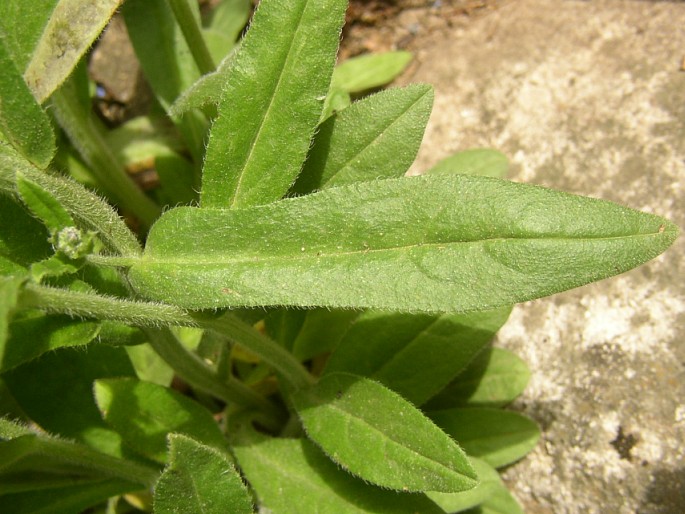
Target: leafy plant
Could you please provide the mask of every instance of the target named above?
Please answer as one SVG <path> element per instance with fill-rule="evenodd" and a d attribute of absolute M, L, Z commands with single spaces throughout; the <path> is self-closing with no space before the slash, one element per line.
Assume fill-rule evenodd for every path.
<path fill-rule="evenodd" d="M 419 177 L 403 177 L 416 154 L 432 103 L 432 89 L 424 84 L 391 89 L 352 102 L 352 96 L 385 83 L 406 64 L 406 54 L 393 53 L 334 66 L 346 2 L 342 0 L 261 0 L 245 37 L 235 45 L 249 13 L 248 1 L 226 0 L 207 18 L 188 0 L 128 0 L 120 7 L 132 41 L 156 99 L 149 114 L 110 131 L 93 115 L 84 54 L 121 2 L 6 0 L 0 4 L 0 291 L 0 501 L 15 513 L 152 510 L 158 513 L 251 512 L 256 507 L 276 512 L 521 512 L 495 471 L 523 457 L 536 444 L 539 428 L 525 416 L 501 409 L 523 391 L 530 372 L 520 358 L 488 345 L 514 304 L 624 272 L 660 254 L 676 239 L 677 227 L 664 219 L 610 203 L 502 180 L 507 160 L 492 149 L 462 152 Z M 144 194 L 125 169 L 153 161 L 159 186 Z M 135 234 L 110 205 L 82 184 L 95 188 L 125 214 Z"/>

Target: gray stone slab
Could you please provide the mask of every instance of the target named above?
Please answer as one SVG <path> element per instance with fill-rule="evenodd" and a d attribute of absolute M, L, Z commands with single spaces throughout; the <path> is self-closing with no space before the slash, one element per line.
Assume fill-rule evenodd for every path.
<path fill-rule="evenodd" d="M 685 228 L 685 71 L 681 70 L 685 49 L 685 2 L 512 0 L 470 24 L 426 36 L 421 40 L 411 81 L 431 82 L 436 88 L 436 102 L 424 145 L 413 171 L 418 172 L 456 150 L 482 146 L 498 148 L 512 158 L 512 180 L 535 183 L 613 201 L 665 216 Z M 685 294 L 683 272 L 684 236 L 665 255 L 638 269 L 603 282 L 517 307 L 497 340 L 500 345 L 514 350 L 527 361 L 535 373 L 528 389 L 516 406 L 535 418 L 544 429 L 543 441 L 530 457 L 507 470 L 504 477 L 529 513 L 684 513 L 685 509 Z"/>

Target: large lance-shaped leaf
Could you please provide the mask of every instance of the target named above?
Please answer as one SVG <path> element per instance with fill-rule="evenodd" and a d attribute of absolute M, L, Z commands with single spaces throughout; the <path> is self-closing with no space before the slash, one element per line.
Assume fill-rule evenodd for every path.
<path fill-rule="evenodd" d="M 231 64 L 231 71 L 219 109 L 219 115 L 212 128 L 205 161 L 201 199 L 202 207 L 241 207 L 272 202 L 279 199 L 287 192 L 299 172 L 320 117 L 333 70 L 346 4 L 345 0 L 277 0 L 261 2 L 254 16 L 250 29 Z"/>
<path fill-rule="evenodd" d="M 154 511 L 158 514 L 182 514 L 187 513 L 218 514 L 228 513 L 241 514 L 251 514 L 253 510 L 250 496 L 240 477 L 228 456 L 211 447 L 199 443 L 188 437 L 178 434 L 170 434 L 169 439 L 169 463 L 155 486 Z"/>
<path fill-rule="evenodd" d="M 419 406 L 443 388 L 479 354 L 506 320 L 511 309 L 507 307 L 498 310 L 450 315 L 407 314 L 371 311 L 363 314 L 345 335 L 328 362 L 325 372 L 346 371 L 376 379 Z"/>
<path fill-rule="evenodd" d="M 401 493 L 382 489 L 372 486 L 342 470 L 323 454 L 316 446 L 306 439 L 269 438 L 255 434 L 248 438 L 242 437 L 233 446 L 233 450 L 247 479 L 256 493 L 260 506 L 280 514 L 298 514 L 302 513 L 335 514 L 343 513 L 350 514 L 435 514 L 444 512 L 421 494 Z"/>
<path fill-rule="evenodd" d="M 60 0 L 53 12 L 34 50 L 32 58 L 25 71 L 24 76 L 36 99 L 42 104 L 67 77 L 85 52 L 103 29 L 122 0 Z"/>
<path fill-rule="evenodd" d="M 25 82 L 20 71 L 11 56 L 6 44 L 2 29 L 0 27 L 0 68 L 2 72 L 0 76 L 0 130 L 5 136 L 23 155 L 37 166 L 43 168 L 47 167 L 56 150 L 54 133 L 47 113 L 39 106 Z"/>
<path fill-rule="evenodd" d="M 471 489 L 477 484 L 477 476 L 460 447 L 410 403 L 378 382 L 346 373 L 334 373 L 322 377 L 317 384 L 294 395 L 293 402 L 307 433 L 333 460 L 352 473 L 371 483 L 396 490 L 456 492 Z"/>
<path fill-rule="evenodd" d="M 387 90 L 355 103 L 348 108 L 329 118 L 320 126 L 302 172 L 293 187 L 293 193 L 308 193 L 315 189 L 383 178 L 400 177 L 404 174 L 416 157 L 430 113 L 433 101 L 433 89 L 427 85 L 414 85 L 403 88 Z"/>
<path fill-rule="evenodd" d="M 143 259 L 134 259 L 129 278 L 143 296 L 192 308 L 269 305 L 368 307 L 397 310 L 454 312 L 489 309 L 552 294 L 626 271 L 658 255 L 674 241 L 678 227 L 664 219 L 611 203 L 485 177 L 438 175 L 359 183 L 255 208 L 220 210 L 181 208 L 167 212 L 152 229 Z"/>

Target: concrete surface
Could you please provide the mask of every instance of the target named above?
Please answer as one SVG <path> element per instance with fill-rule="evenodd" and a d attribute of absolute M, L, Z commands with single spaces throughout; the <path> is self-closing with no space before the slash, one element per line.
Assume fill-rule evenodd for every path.
<path fill-rule="evenodd" d="M 422 33 L 419 26 L 414 46 L 417 60 L 412 73 L 404 82 L 427 82 L 436 85 L 436 103 L 423 148 L 413 169 L 417 172 L 456 150 L 481 146 L 496 147 L 512 157 L 512 180 L 529 182 L 614 201 L 663 215 L 685 228 L 685 71 L 680 70 L 685 52 L 685 2 L 643 2 L 620 0 L 509 0 L 471 23 Z M 683 235 L 666 254 L 639 269 L 594 285 L 516 307 L 497 344 L 515 350 L 534 369 L 531 385 L 516 406 L 534 417 L 544 429 L 543 441 L 529 458 L 506 470 L 505 479 L 528 513 L 650 513 L 677 514 L 685 513 L 685 286 L 682 279 L 685 239 Z"/>

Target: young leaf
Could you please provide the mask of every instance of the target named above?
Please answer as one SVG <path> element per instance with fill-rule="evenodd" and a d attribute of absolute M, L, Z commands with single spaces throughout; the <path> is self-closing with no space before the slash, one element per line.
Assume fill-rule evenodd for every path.
<path fill-rule="evenodd" d="M 128 228 L 113 208 L 99 197 L 73 181 L 61 176 L 49 174 L 38 170 L 9 147 L 0 143 L 0 190 L 13 195 L 17 193 L 16 174 L 19 170 L 26 179 L 37 184 L 57 200 L 75 220 L 78 227 L 88 231 L 97 232 L 100 240 L 110 252 L 125 255 L 137 255 L 140 251 L 140 246 L 135 236 Z M 41 232 L 35 229 L 23 235 L 22 239 L 32 239 L 35 246 L 39 242 L 47 246 L 47 234 L 44 242 L 35 237 L 27 238 L 27 234 L 36 234 Z M 19 239 L 18 235 L 14 234 L 14 228 L 0 232 L 0 238 L 9 237 Z M 7 195 L 0 195 L 0 210 L 4 207 Z M 28 262 L 34 262 L 46 256 L 37 254 L 35 259 Z M 5 220 L 3 215 L 0 219 L 4 226 Z M 0 254 L 2 254 L 2 245 L 0 241 Z M 41 225 L 33 220 L 34 224 Z"/>
<path fill-rule="evenodd" d="M 20 71 L 11 57 L 5 42 L 5 37 L 0 29 L 0 68 L 2 72 L 0 76 L 0 130 L 21 154 L 40 168 L 46 168 L 55 154 L 55 136 L 48 116 L 44 110 L 39 106 L 25 82 Z"/>
<path fill-rule="evenodd" d="M 431 412 L 427 415 L 439 426 L 459 443 L 469 456 L 481 458 L 493 467 L 499 468 L 519 460 L 534 448 L 540 436 L 540 430 L 535 422 L 524 415 L 500 409 L 482 408 L 465 408 Z"/>
<path fill-rule="evenodd" d="M 428 174 L 445 173 L 464 174 L 482 176 L 487 176 L 495 178 L 504 178 L 508 170 L 509 163 L 507 157 L 502 153 L 492 149 L 472 149 L 459 152 L 438 162 L 437 164 L 424 173 Z"/>
<path fill-rule="evenodd" d="M 181 434 L 169 434 L 169 463 L 160 477 L 155 487 L 154 498 L 154 513 L 159 514 L 183 514 L 187 513 L 220 514 L 229 513 L 244 514 L 253 512 L 251 498 L 239 475 L 227 455 Z"/>
<path fill-rule="evenodd" d="M 511 402 L 523 392 L 530 378 L 530 371 L 525 362 L 510 351 L 498 348 L 492 348 L 482 353 L 446 388 L 428 402 L 424 407 L 429 410 L 443 410 L 448 408 L 469 406 L 478 407 L 501 407 Z"/>
<path fill-rule="evenodd" d="M 141 295 L 195 309 L 265 305 L 294 305 L 455 312 L 486 310 L 551 294 L 620 273 L 657 256 L 673 242 L 679 229 L 667 220 L 604 201 L 580 197 L 539 187 L 486 178 L 461 175 L 437 175 L 358 183 L 258 207 L 231 210 L 180 208 L 166 212 L 151 230 L 144 257 L 134 262 L 128 277 Z"/>
<path fill-rule="evenodd" d="M 222 433 L 210 412 L 194 401 L 170 389 L 154 384 L 127 378 L 97 380 L 94 387 L 96 400 L 105 420 L 122 435 L 129 445 L 143 454 L 160 462 L 167 462 L 166 436 L 172 432 L 177 432 L 189 435 L 221 451 L 225 451 L 226 443 Z"/>
<path fill-rule="evenodd" d="M 17 185 L 17 189 L 22 199 L 32 213 L 44 223 L 51 233 L 55 233 L 67 227 L 73 227 L 75 224 L 72 218 L 66 210 L 52 195 L 38 184 L 27 178 L 21 171 L 17 171 L 16 175 Z"/>
<path fill-rule="evenodd" d="M 248 438 L 240 437 L 233 446 L 233 450 L 246 477 L 255 491 L 261 507 L 280 514 L 295 514 L 314 512 L 318 514 L 416 514 L 437 514 L 443 511 L 420 494 L 400 493 L 375 487 L 364 482 L 343 471 L 309 441 L 304 439 L 269 438 L 252 433 Z"/>
<path fill-rule="evenodd" d="M 373 311 L 363 314 L 346 334 L 329 360 L 325 372 L 346 371 L 376 379 L 415 404 L 420 405 L 443 388 L 468 365 L 490 340 L 507 319 L 511 309 L 507 307 L 498 310 L 451 315 L 416 315 Z"/>
<path fill-rule="evenodd" d="M 36 99 L 42 104 L 61 84 L 67 77 L 85 52 L 103 29 L 122 0 L 102 0 L 95 2 L 88 0 L 61 0 L 56 6 L 34 50 L 32 58 L 27 67 L 24 76 Z"/>
<path fill-rule="evenodd" d="M 316 385 L 300 391 L 293 396 L 293 403 L 309 437 L 319 445 L 331 459 L 352 473 L 371 483 L 400 491 L 431 491 L 456 492 L 471 489 L 477 484 L 477 477 L 464 453 L 454 441 L 441 431 L 411 404 L 395 393 L 376 382 L 349 374 L 335 373 L 323 376 Z"/>
<path fill-rule="evenodd" d="M 336 186 L 382 178 L 401 177 L 415 159 L 430 113 L 433 101 L 433 89 L 426 85 L 415 85 L 407 87 L 387 90 L 359 101 L 328 119 L 320 126 L 302 171 L 292 189 L 294 193 L 303 194 L 325 187 Z"/>
<path fill-rule="evenodd" d="M 51 246 L 48 242 L 49 235 L 45 227 L 28 212 L 25 206 L 17 201 L 10 195 L 0 194 L 0 272 L 4 274 L 24 274 L 31 263 L 47 258 L 52 252 Z"/>
<path fill-rule="evenodd" d="M 471 490 L 455 493 L 425 492 L 426 496 L 436 503 L 447 513 L 457 513 L 479 505 L 488 500 L 492 495 L 501 485 L 501 480 L 497 471 L 491 466 L 485 462 L 479 459 L 471 459 L 473 466 L 477 473 L 479 481 L 478 485 Z"/>
<path fill-rule="evenodd" d="M 358 93 L 385 85 L 398 76 L 406 67 L 412 59 L 412 54 L 405 51 L 394 51 L 390 52 L 368 54 L 349 59 L 336 67 L 333 75 L 331 89 L 334 90 L 339 89 L 349 93 Z"/>
<path fill-rule="evenodd" d="M 347 1 L 342 0 L 279 0 L 261 2 L 254 16 L 249 30 L 232 62 L 218 116 L 213 125 L 205 159 L 201 197 L 202 207 L 242 207 L 273 202 L 285 195 L 299 172 L 322 112 L 323 102 L 329 87 Z"/>

